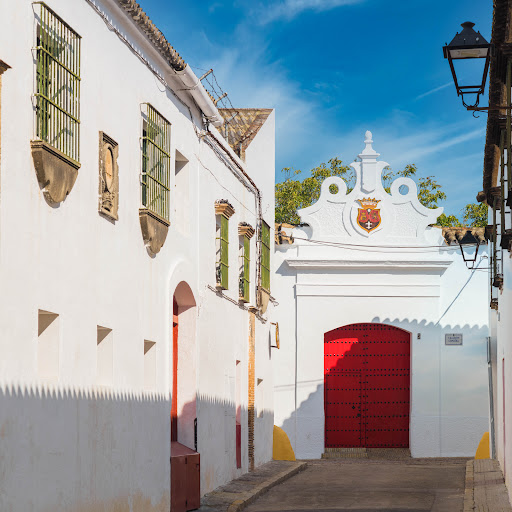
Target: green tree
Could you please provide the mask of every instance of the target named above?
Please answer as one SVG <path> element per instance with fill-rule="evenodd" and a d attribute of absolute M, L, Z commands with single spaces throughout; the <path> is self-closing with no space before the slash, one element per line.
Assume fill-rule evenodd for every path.
<path fill-rule="evenodd" d="M 418 177 L 418 198 L 421 204 L 426 207 L 431 209 L 439 207 L 439 203 L 446 200 L 446 194 L 441 190 L 442 186 L 437 182 L 433 176 Z M 416 164 L 407 164 L 404 169 L 396 173 L 392 172 L 390 168 L 386 169 L 387 173 L 383 175 L 383 184 L 385 189 L 389 194 L 391 183 L 397 178 L 402 177 L 415 178 L 418 170 Z"/>
<path fill-rule="evenodd" d="M 477 204 L 473 203 L 465 205 L 463 212 L 463 220 L 465 226 L 474 227 L 485 227 L 488 222 L 488 206 L 484 203 Z"/>
<path fill-rule="evenodd" d="M 342 177 L 346 181 L 349 188 L 353 188 L 354 176 L 352 170 L 349 166 L 345 166 L 339 158 L 335 157 L 330 159 L 327 166 L 324 162 L 311 170 L 311 176 L 301 181 L 296 178 L 301 174 L 301 170 L 295 170 L 291 167 L 283 168 L 281 172 L 286 176 L 284 182 L 276 183 L 275 189 L 276 214 L 276 222 L 281 223 L 285 223 L 296 224 L 300 223 L 300 218 L 297 213 L 297 210 L 307 207 L 317 201 L 320 195 L 321 184 L 327 177 L 336 176 Z"/>
<path fill-rule="evenodd" d="M 446 227 L 452 227 L 461 226 L 460 220 L 454 215 L 447 215 L 443 213 L 437 219 L 436 224 L 437 226 Z"/>

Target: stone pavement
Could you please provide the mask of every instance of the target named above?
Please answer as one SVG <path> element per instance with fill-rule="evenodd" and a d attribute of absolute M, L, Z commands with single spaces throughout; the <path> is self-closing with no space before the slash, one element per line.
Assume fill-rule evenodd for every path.
<path fill-rule="evenodd" d="M 307 462 L 272 461 L 257 468 L 252 472 L 245 474 L 223 486 L 222 486 L 207 494 L 201 500 L 201 506 L 198 512 L 238 512 L 247 506 L 268 490 L 300 472 L 306 468 Z"/>
<path fill-rule="evenodd" d="M 413 459 L 393 460 L 364 458 L 360 459 L 348 458 L 346 459 L 325 459 L 308 461 L 308 466 L 304 471 L 267 492 L 247 507 L 246 512 L 378 512 L 463 512 L 466 459 Z"/>
<path fill-rule="evenodd" d="M 370 458 L 355 459 L 351 458 L 289 462 L 283 461 L 272 461 L 204 496 L 198 512 L 238 512 L 245 508 L 250 512 L 273 512 L 277 511 L 296 512 L 346 512 L 512 512 L 502 473 L 496 460 L 469 460 L 465 458 L 444 458 L 412 459 L 401 454 L 400 460 L 385 453 L 372 453 Z"/>
<path fill-rule="evenodd" d="M 512 512 L 512 508 L 510 504 L 502 473 L 497 460 L 493 459 L 484 459 L 482 460 L 471 460 L 467 462 L 466 469 L 466 485 L 464 501 L 464 512 Z"/>

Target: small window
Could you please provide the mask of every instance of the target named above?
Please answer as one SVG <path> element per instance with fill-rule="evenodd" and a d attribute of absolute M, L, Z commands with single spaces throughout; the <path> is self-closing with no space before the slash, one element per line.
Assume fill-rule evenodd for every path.
<path fill-rule="evenodd" d="M 223 289 L 228 289 L 228 278 L 229 262 L 228 258 L 229 250 L 229 219 L 222 215 L 217 215 L 216 224 L 216 259 L 216 281 L 218 286 Z"/>
<path fill-rule="evenodd" d="M 179 151 L 175 151 L 175 193 L 174 195 L 175 223 L 176 228 L 183 234 L 189 234 L 190 216 L 190 166 L 188 160 Z"/>
<path fill-rule="evenodd" d="M 257 379 L 256 396 L 256 414 L 257 418 L 263 418 L 264 412 L 264 386 L 262 385 L 263 381 L 263 379 L 259 378 Z"/>
<path fill-rule="evenodd" d="M 248 302 L 250 301 L 250 238 L 246 235 L 241 235 L 239 238 L 239 298 L 241 301 Z"/>
<path fill-rule="evenodd" d="M 59 356 L 60 334 L 60 328 L 59 315 L 55 313 L 43 310 L 38 310 L 38 330 L 37 361 L 39 378 L 47 382 L 57 382 L 59 373 Z"/>
<path fill-rule="evenodd" d="M 37 27 L 36 56 L 35 125 L 36 138 L 49 144 L 77 163 L 79 162 L 80 95 L 80 63 L 81 55 L 80 49 L 81 37 L 47 6 L 41 2 Z"/>
<path fill-rule="evenodd" d="M 261 232 L 261 242 L 262 246 L 261 257 L 261 287 L 270 293 L 270 227 L 266 222 L 262 221 Z"/>
<path fill-rule="evenodd" d="M 113 382 L 113 334 L 112 329 L 100 326 L 97 326 L 97 365 L 96 384 L 100 386 L 112 386 Z"/>
<path fill-rule="evenodd" d="M 149 391 L 154 391 L 156 388 L 156 343 L 148 340 L 144 340 L 144 390 Z"/>
<path fill-rule="evenodd" d="M 145 110 L 143 114 L 142 141 L 142 163 L 141 186 L 141 201 L 143 206 L 166 221 L 169 221 L 170 170 L 171 161 L 170 152 L 170 123 L 149 104 L 145 104 Z"/>
<path fill-rule="evenodd" d="M 226 200 L 220 200 L 215 202 L 216 226 L 216 286 L 222 289 L 228 289 L 229 249 L 229 218 L 234 214 L 234 210 L 230 203 Z"/>

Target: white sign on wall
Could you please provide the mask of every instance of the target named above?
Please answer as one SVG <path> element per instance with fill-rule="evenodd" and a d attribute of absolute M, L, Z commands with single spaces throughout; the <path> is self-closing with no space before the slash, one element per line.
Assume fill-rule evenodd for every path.
<path fill-rule="evenodd" d="M 462 345 L 463 343 L 463 335 L 461 334 L 445 334 L 445 345 Z"/>

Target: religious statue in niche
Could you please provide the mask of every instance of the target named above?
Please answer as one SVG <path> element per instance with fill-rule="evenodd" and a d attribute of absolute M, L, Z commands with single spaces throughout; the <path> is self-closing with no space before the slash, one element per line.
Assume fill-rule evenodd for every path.
<path fill-rule="evenodd" d="M 118 144 L 113 139 L 103 132 L 100 132 L 99 137 L 99 212 L 104 215 L 114 220 L 118 220 L 119 181 L 117 160 L 118 156 Z"/>
<path fill-rule="evenodd" d="M 365 199 L 357 200 L 357 202 L 362 206 L 358 210 L 357 222 L 359 226 L 365 230 L 369 233 L 375 229 L 379 226 L 381 222 L 380 211 L 377 206 L 380 201 L 373 198 L 369 198 Z"/>

